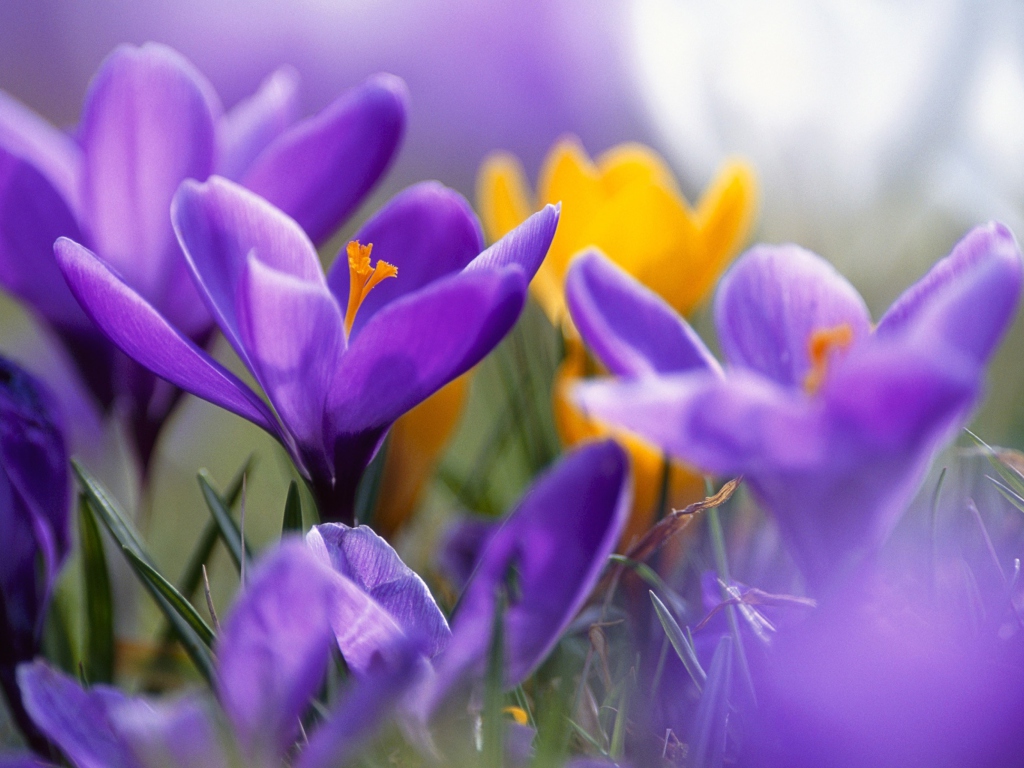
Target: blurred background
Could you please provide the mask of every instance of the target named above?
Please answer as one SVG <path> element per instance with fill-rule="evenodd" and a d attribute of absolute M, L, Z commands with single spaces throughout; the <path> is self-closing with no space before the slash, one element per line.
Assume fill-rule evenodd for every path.
<path fill-rule="evenodd" d="M 766 242 L 796 241 L 832 260 L 864 294 L 876 315 L 974 224 L 996 217 L 1024 234 L 1024 6 L 1009 0 L 863 0 L 857 3 L 810 0 L 514 0 L 429 2 L 425 0 L 6 0 L 0 4 L 0 87 L 61 127 L 75 125 L 88 80 L 106 54 L 120 42 L 163 41 L 179 50 L 207 75 L 228 107 L 253 91 L 267 74 L 284 63 L 298 69 L 303 110 L 311 113 L 372 72 L 389 71 L 406 79 L 412 96 L 406 141 L 394 168 L 350 229 L 386 198 L 411 182 L 435 177 L 473 199 L 477 169 L 490 150 L 505 149 L 520 157 L 532 182 L 549 147 L 564 134 L 576 134 L 592 156 L 624 140 L 648 143 L 668 159 L 690 201 L 695 200 L 724 158 L 738 155 L 750 161 L 760 178 L 761 208 L 754 238 Z M 204 465 L 224 485 L 251 452 L 258 461 L 249 489 L 250 530 L 257 541 L 278 529 L 291 469 L 282 453 L 257 428 L 193 398 L 186 398 L 164 433 L 149 500 L 135 498 L 130 473 L 117 481 L 118 437 L 102 425 L 79 442 L 107 465 L 106 477 L 129 507 L 137 506 L 171 573 L 177 572 L 205 517 L 194 475 Z M 1024 446 L 1024 324 L 1018 321 L 990 374 L 990 394 L 976 427 L 988 442 Z M 440 475 L 472 475 L 485 428 L 505 404 L 498 375 L 484 364 Z M 30 319 L 6 296 L 0 304 L 0 350 L 37 370 L 57 371 Z M 530 475 L 506 466 L 489 506 L 500 507 L 512 500 Z M 543 348 L 539 376 L 557 362 L 558 350 Z M 443 477 L 431 504 L 448 505 Z M 531 310 L 525 322 L 541 322 Z"/>

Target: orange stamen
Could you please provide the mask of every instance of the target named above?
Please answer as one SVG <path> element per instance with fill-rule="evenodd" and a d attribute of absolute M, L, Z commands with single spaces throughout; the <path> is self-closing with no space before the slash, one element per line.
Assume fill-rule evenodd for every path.
<path fill-rule="evenodd" d="M 830 357 L 834 351 L 843 351 L 853 342 L 853 329 L 847 322 L 833 327 L 820 329 L 811 332 L 808 342 L 808 352 L 811 364 L 811 368 L 804 380 L 804 389 L 809 394 L 815 394 L 820 388 L 825 378 Z"/>
<path fill-rule="evenodd" d="M 357 241 L 349 241 L 346 251 L 350 270 L 350 288 L 348 305 L 345 320 L 346 333 L 350 332 L 360 306 L 372 289 L 385 279 L 392 277 L 397 277 L 398 271 L 396 266 L 380 260 L 371 268 L 370 257 L 372 250 L 372 244 L 362 245 Z"/>

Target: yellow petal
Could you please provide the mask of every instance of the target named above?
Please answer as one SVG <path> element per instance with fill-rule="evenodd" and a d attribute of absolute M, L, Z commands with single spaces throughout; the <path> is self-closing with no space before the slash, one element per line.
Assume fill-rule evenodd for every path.
<path fill-rule="evenodd" d="M 635 184 L 656 185 L 678 193 L 674 177 L 670 169 L 663 159 L 650 148 L 638 143 L 625 143 L 612 148 L 601 155 L 597 162 L 601 177 L 602 187 L 606 195 L 612 195 L 628 185 Z"/>
<path fill-rule="evenodd" d="M 454 380 L 398 419 L 391 429 L 380 492 L 374 514 L 374 526 L 384 537 L 391 537 L 409 519 L 418 504 L 423 489 L 432 476 L 441 454 L 454 431 L 462 412 L 468 392 L 469 372 Z"/>
<path fill-rule="evenodd" d="M 522 166 L 514 156 L 508 153 L 498 152 L 487 157 L 481 167 L 477 180 L 477 206 L 488 242 L 495 242 L 524 221 L 532 212 L 529 189 Z"/>

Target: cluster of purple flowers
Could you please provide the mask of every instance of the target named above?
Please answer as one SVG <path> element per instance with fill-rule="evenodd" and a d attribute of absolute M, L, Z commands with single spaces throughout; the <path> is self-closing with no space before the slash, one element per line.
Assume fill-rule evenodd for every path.
<path fill-rule="evenodd" d="M 566 301 L 575 329 L 613 378 L 580 384 L 574 401 L 591 416 L 634 432 L 714 479 L 744 478 L 736 509 L 755 501 L 770 517 L 753 536 L 765 540 L 777 529 L 787 555 L 772 554 L 779 573 L 800 573 L 749 586 L 727 567 L 736 550 L 724 539 L 717 509 L 728 493 L 666 516 L 640 541 L 620 542 L 631 500 L 630 461 L 615 441 L 595 441 L 568 453 L 536 479 L 512 512 L 496 522 L 468 521 L 447 543 L 448 583 L 459 598 L 450 619 L 424 581 L 369 526 L 355 524 L 357 489 L 396 419 L 483 360 L 514 327 L 558 227 L 560 208 L 548 205 L 486 249 L 476 216 L 461 195 L 434 182 L 398 193 L 365 222 L 324 274 L 316 249 L 348 218 L 385 171 L 402 138 L 407 103 L 401 81 L 375 76 L 310 119 L 297 120 L 294 73 L 279 70 L 249 99 L 225 114 L 207 81 L 173 50 L 151 45 L 115 50 L 93 79 L 78 129 L 69 137 L 0 93 L 0 283 L 28 306 L 63 345 L 98 407 L 126 421 L 145 477 L 161 427 L 184 391 L 258 424 L 281 443 L 310 492 L 322 524 L 285 536 L 258 559 L 225 621 L 208 628 L 157 572 L 146 578 L 206 639 L 212 690 L 159 699 L 79 679 L 41 658 L 52 593 L 71 546 L 68 460 L 54 400 L 43 385 L 11 363 L 0 362 L 0 512 L 7 538 L 0 564 L 0 686 L 32 753 L 0 759 L 2 766 L 52 765 L 63 759 L 80 768 L 276 766 L 327 768 L 355 761 L 387 723 L 418 760 L 442 761 L 464 749 L 474 761 L 559 761 L 574 739 L 600 763 L 718 765 L 1007 765 L 1024 754 L 1024 617 L 1017 570 L 989 590 L 976 578 L 968 607 L 902 581 L 883 547 L 917 495 L 936 454 L 968 423 L 982 396 L 985 369 L 1018 309 L 1024 270 L 1013 234 L 997 223 L 976 228 L 874 324 L 862 298 L 825 260 L 795 246 L 756 246 L 739 259 L 718 287 L 713 312 L 725 366 L 664 300 L 595 251 L 576 256 L 565 281 Z M 703 515 L 709 549 L 679 563 L 675 534 Z M 207 351 L 216 327 L 227 339 L 262 396 Z M 563 702 L 548 723 L 536 705 L 545 694 Z M 1001 557 L 978 513 L 996 568 Z"/>

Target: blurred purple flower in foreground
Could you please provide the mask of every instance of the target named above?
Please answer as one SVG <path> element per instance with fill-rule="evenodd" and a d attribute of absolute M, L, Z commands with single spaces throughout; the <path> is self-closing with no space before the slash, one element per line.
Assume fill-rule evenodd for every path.
<path fill-rule="evenodd" d="M 39 382 L 16 366 L 0 357 L 0 529 L 4 537 L 3 556 L 0 560 L 0 681 L 12 711 L 21 726 L 26 724 L 14 676 L 16 666 L 37 654 L 51 592 L 70 545 L 68 461 L 63 437 L 57 422 L 55 403 Z"/>
<path fill-rule="evenodd" d="M 291 70 L 281 70 L 266 80 L 259 92 L 225 115 L 211 85 L 183 57 L 165 46 L 150 44 L 137 48 L 122 45 L 109 56 L 94 77 L 85 100 L 82 119 L 74 137 L 64 134 L 6 95 L 0 92 L 0 283 L 29 306 L 60 338 L 100 406 L 110 408 L 118 398 L 129 409 L 130 427 L 145 470 L 161 426 L 176 401 L 176 392 L 117 354 L 83 314 L 53 262 L 52 245 L 57 238 L 65 235 L 94 249 L 108 267 L 193 340 L 204 345 L 212 328 L 210 316 L 192 285 L 168 216 L 172 196 L 185 178 L 204 180 L 214 172 L 236 179 L 292 215 L 316 242 L 323 242 L 354 209 L 386 169 L 402 137 L 405 120 L 405 85 L 388 75 L 372 78 L 308 120 L 296 122 L 296 79 Z"/>
<path fill-rule="evenodd" d="M 357 482 L 396 418 L 481 360 L 513 326 L 525 302 L 527 286 L 546 253 L 558 222 L 558 210 L 550 205 L 482 254 L 480 229 L 467 203 L 457 193 L 433 183 L 416 185 L 397 196 L 363 227 L 357 238 L 335 262 L 326 278 L 311 242 L 295 221 L 251 192 L 215 176 L 207 183 L 186 182 L 175 198 L 171 213 L 195 286 L 223 332 L 266 393 L 277 415 L 247 386 L 207 355 L 182 327 L 117 275 L 106 262 L 72 240 L 59 239 L 54 250 L 71 289 L 98 326 L 129 356 L 172 383 L 256 423 L 284 443 L 314 492 L 323 519 L 352 523 Z M 371 268 L 369 244 L 380 259 Z"/>
<path fill-rule="evenodd" d="M 795 246 L 758 246 L 743 256 L 721 282 L 714 307 L 720 342 L 731 367 L 724 373 L 690 327 L 658 299 L 600 256 L 589 255 L 576 261 L 567 285 L 569 306 L 580 333 L 614 374 L 635 378 L 580 387 L 578 401 L 593 415 L 633 430 L 694 465 L 718 474 L 741 474 L 774 517 L 796 561 L 812 585 L 823 587 L 881 544 L 913 496 L 934 453 L 966 422 L 979 399 L 985 365 L 1014 315 L 1021 290 L 1021 255 L 1010 232 L 997 223 L 972 230 L 949 255 L 896 301 L 874 329 L 860 294 L 824 260 Z"/>

